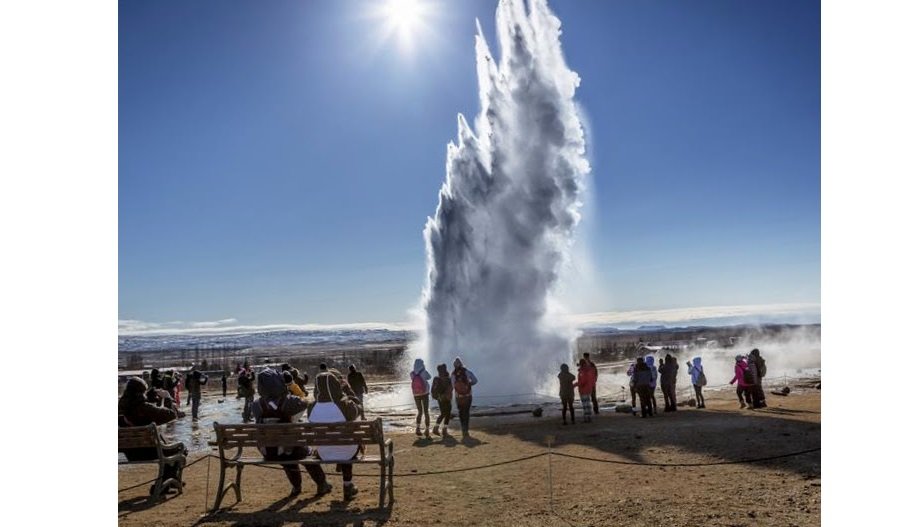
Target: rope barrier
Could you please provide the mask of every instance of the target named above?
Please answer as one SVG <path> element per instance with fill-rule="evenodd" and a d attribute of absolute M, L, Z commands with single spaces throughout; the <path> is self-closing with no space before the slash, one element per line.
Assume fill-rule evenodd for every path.
<path fill-rule="evenodd" d="M 549 455 L 602 463 L 622 465 L 654 467 L 699 467 L 754 463 L 798 456 L 820 451 L 821 447 L 777 455 L 755 458 L 711 462 L 689 463 L 662 463 L 627 461 L 597 458 L 554 451 L 546 451 L 516 458 L 477 466 L 421 472 L 394 473 L 395 477 L 413 477 L 448 474 L 473 471 L 522 462 Z M 153 479 L 118 491 L 119 493 L 146 485 L 156 481 Z M 186 469 L 206 458 L 217 458 L 218 456 L 208 454 L 185 466 Z M 252 465 L 257 467 L 275 470 L 283 470 L 282 466 Z M 354 473 L 354 476 L 367 477 L 373 477 L 375 474 L 359 473 Z"/>
<path fill-rule="evenodd" d="M 143 482 L 123 489 L 119 489 L 118 492 L 119 493 L 153 483 L 156 481 L 156 477 L 154 479 Z M 186 469 L 192 466 L 206 458 L 215 457 L 211 454 L 208 454 L 190 463 L 185 465 L 182 470 Z"/>
<path fill-rule="evenodd" d="M 548 455 L 548 452 L 542 452 L 510 460 L 483 465 L 447 470 L 422 472 L 393 474 L 398 477 L 404 477 L 421 476 L 447 474 L 471 471 L 516 463 Z"/>
<path fill-rule="evenodd" d="M 516 463 L 544 456 L 549 452 L 541 452 L 527 456 L 488 464 L 469 467 L 433 471 L 419 472 L 393 473 L 397 477 L 409 477 L 437 475 L 456 473 L 472 471 L 510 464 Z M 271 470 L 283 470 L 283 466 L 255 465 L 251 465 L 254 467 L 263 468 Z M 366 477 L 374 477 L 378 474 L 360 473 L 354 473 L 353 476 Z"/>

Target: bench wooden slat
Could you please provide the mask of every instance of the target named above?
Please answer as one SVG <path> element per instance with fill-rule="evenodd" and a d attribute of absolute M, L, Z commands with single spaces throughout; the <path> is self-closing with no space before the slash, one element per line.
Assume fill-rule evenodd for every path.
<path fill-rule="evenodd" d="M 280 464 L 284 465 L 305 464 L 353 464 L 366 463 L 377 464 L 382 462 L 383 458 L 377 455 L 372 455 L 342 462 L 338 460 L 323 460 L 310 457 L 298 460 L 274 461 L 263 460 L 263 457 L 244 457 L 236 459 L 232 458 L 227 460 L 230 464 L 261 465 Z"/>
<path fill-rule="evenodd" d="M 157 431 L 154 425 L 152 427 L 148 426 L 134 427 L 124 427 L 118 428 L 118 450 L 122 451 L 126 449 L 156 447 L 159 440 Z"/>
<path fill-rule="evenodd" d="M 380 465 L 379 506 L 383 506 L 386 493 L 390 503 L 394 500 L 393 483 L 393 444 L 390 439 L 385 440 L 381 418 L 370 421 L 360 421 L 329 423 L 213 424 L 217 439 L 208 443 L 218 448 L 220 460 L 220 476 L 213 511 L 218 510 L 224 495 L 234 488 L 237 502 L 241 500 L 241 480 L 242 468 L 247 465 L 292 465 L 357 464 L 370 463 Z M 244 456 L 244 449 L 252 447 L 279 447 L 290 448 L 299 447 L 342 446 L 362 445 L 364 449 L 363 455 L 355 459 L 343 461 L 322 460 L 312 457 L 296 460 L 272 461 L 263 459 L 262 455 Z M 236 469 L 235 482 L 225 486 L 226 470 L 232 467 Z M 378 455 L 369 453 L 373 446 L 378 448 Z"/>

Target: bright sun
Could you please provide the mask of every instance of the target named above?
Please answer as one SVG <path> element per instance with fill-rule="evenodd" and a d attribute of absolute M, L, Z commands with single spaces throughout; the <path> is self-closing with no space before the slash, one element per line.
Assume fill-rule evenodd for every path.
<path fill-rule="evenodd" d="M 421 20 L 424 8 L 425 6 L 418 0 L 387 0 L 384 8 L 385 14 L 389 22 L 395 26 L 399 31 L 412 31 Z"/>
<path fill-rule="evenodd" d="M 424 37 L 424 33 L 429 33 L 428 19 L 433 13 L 434 9 L 430 0 L 386 0 L 374 14 L 383 20 L 384 40 L 395 36 L 403 52 L 410 52 L 414 46 L 415 41 Z"/>

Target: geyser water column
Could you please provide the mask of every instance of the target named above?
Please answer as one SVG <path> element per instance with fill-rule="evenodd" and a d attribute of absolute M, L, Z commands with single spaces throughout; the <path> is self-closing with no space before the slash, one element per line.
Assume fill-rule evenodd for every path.
<path fill-rule="evenodd" d="M 519 1 L 502 0 L 497 7 L 496 22 L 501 58 L 497 64 L 477 23 L 476 54 L 481 110 L 473 128 L 458 114 L 458 144 L 448 143 L 446 179 L 440 191 L 438 208 L 425 227 L 428 275 L 423 295 L 426 328 L 425 343 L 428 369 L 433 373 L 435 364 L 446 362 L 450 372 L 453 358 L 460 355 L 480 380 L 479 395 L 529 394 L 558 373 L 560 363 L 570 360 L 574 332 L 551 315 L 559 272 L 569 253 L 579 216 L 583 179 L 590 169 L 585 156 L 584 133 L 572 98 L 581 79 L 566 66 L 559 42 L 560 23 L 543 0 Z"/>

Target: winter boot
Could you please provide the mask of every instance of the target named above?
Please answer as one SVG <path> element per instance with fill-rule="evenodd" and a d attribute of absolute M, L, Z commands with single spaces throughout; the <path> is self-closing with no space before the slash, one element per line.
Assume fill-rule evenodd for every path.
<path fill-rule="evenodd" d="M 344 483 L 344 500 L 348 501 L 349 500 L 353 499 L 358 492 L 358 489 L 355 484 L 351 483 Z"/>

